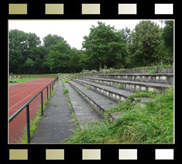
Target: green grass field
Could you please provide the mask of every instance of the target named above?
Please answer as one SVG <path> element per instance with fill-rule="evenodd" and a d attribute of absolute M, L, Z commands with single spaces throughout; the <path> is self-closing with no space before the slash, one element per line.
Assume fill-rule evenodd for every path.
<path fill-rule="evenodd" d="M 15 78 L 17 79 L 12 78 L 12 81 L 18 81 L 15 83 L 11 83 L 9 82 L 9 85 L 11 85 L 15 84 L 29 81 L 36 80 L 43 77 L 51 78 L 55 78 L 59 75 L 57 74 L 14 74 L 11 76 L 15 77 L 13 76 L 19 77 L 17 76 L 22 76 L 22 79 Z M 9 77 L 9 81 L 11 80 Z"/>
<path fill-rule="evenodd" d="M 16 83 L 13 83 L 9 82 L 9 85 L 11 85 L 15 84 L 29 81 L 38 80 L 40 78 L 27 78 L 17 79 L 19 78 L 16 79 L 12 78 L 12 81 L 16 81 Z M 10 77 L 9 80 L 10 81 L 11 81 Z"/>
<path fill-rule="evenodd" d="M 13 74 L 13 76 L 17 76 L 15 77 L 22 76 L 23 78 L 27 77 L 25 78 L 37 78 L 46 77 L 55 78 L 59 75 L 57 74 Z"/>

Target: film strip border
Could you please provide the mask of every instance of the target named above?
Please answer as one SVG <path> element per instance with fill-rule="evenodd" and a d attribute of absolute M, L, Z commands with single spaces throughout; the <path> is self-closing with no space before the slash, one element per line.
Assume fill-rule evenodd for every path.
<path fill-rule="evenodd" d="M 129 146 L 125 149 L 111 148 L 110 150 L 106 145 L 106 149 L 86 149 L 76 148 L 76 147 L 72 150 L 66 148 L 60 149 L 52 149 L 44 148 L 46 149 L 40 148 L 36 149 L 32 148 L 27 145 L 28 148 L 20 149 L 18 144 L 14 146 L 17 148 L 9 148 L 6 153 L 8 160 L 12 161 L 16 160 L 17 161 L 23 160 L 28 161 L 33 158 L 37 157 L 35 153 L 39 151 L 41 160 L 43 161 L 52 160 L 56 160 L 67 161 L 69 158 L 76 157 L 77 160 L 98 160 L 103 161 L 108 159 L 116 161 L 121 160 L 141 160 L 145 158 L 149 157 L 149 161 L 152 160 L 175 160 L 179 157 L 176 156 L 176 149 L 170 148 L 149 148 L 149 151 L 144 149 L 138 148 L 134 149 Z M 34 13 L 35 16 L 37 12 L 38 14 L 43 16 L 50 15 L 69 15 L 68 8 L 70 4 L 62 3 L 40 3 Z M 115 16 L 122 15 L 120 16 L 126 15 L 130 15 L 134 16 L 139 14 L 140 16 L 142 6 L 138 3 L 115 3 L 110 6 L 114 12 Z M 81 15 L 78 16 L 87 15 L 96 15 L 96 16 L 104 14 L 107 12 L 104 5 L 101 3 L 81 3 L 77 4 L 78 8 L 74 9 Z M 27 3 L 15 3 L 13 2 L 8 4 L 8 14 L 17 16 L 16 19 L 20 15 L 32 15 L 33 4 Z M 152 10 L 148 11 L 148 15 L 150 13 L 154 15 L 165 15 L 169 16 L 175 14 L 174 7 L 174 3 L 154 3 L 146 2 L 143 6 L 148 3 L 152 6 Z M 151 154 L 144 157 L 143 153 L 146 154 Z M 145 11 L 148 9 L 144 9 Z"/>
<path fill-rule="evenodd" d="M 78 154 L 77 152 L 77 158 L 79 158 L 81 160 L 104 160 L 104 158 L 111 158 L 109 159 L 114 161 L 121 160 L 140 160 L 144 154 L 137 149 L 116 149 L 113 151 L 117 152 L 115 156 L 112 155 L 108 156 L 105 155 L 105 150 L 99 149 L 81 149 L 81 152 Z M 70 159 L 70 153 L 65 149 L 45 149 L 42 153 L 42 161 L 51 160 L 62 160 L 60 161 L 67 160 L 69 157 Z M 174 149 L 153 149 L 153 153 L 151 157 L 151 160 L 174 160 Z M 9 149 L 9 160 L 30 160 L 31 157 L 33 156 L 28 155 L 32 153 L 31 150 L 25 149 Z"/>
<path fill-rule="evenodd" d="M 40 10 L 41 10 L 45 11 L 44 15 L 66 15 L 65 11 L 67 6 L 66 7 L 64 3 L 55 3 L 53 4 L 49 3 L 45 3 Z M 82 15 L 98 15 L 102 14 L 102 4 L 98 3 L 92 4 L 86 4 L 82 3 L 81 6 L 79 13 Z M 118 4 L 117 8 L 113 8 L 113 10 L 117 10 L 119 12 L 116 14 L 121 15 L 137 15 L 137 3 L 121 3 L 119 4 Z M 156 15 L 173 15 L 174 13 L 174 7 L 173 3 L 155 3 L 154 6 L 154 10 L 153 14 Z M 27 3 L 9 3 L 9 15 L 25 15 L 29 14 L 28 7 L 29 4 Z"/>

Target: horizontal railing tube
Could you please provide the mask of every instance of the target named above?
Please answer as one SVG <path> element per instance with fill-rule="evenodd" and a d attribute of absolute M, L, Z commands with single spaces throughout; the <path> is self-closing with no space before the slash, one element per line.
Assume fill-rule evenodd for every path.
<path fill-rule="evenodd" d="M 52 90 L 53 88 L 53 82 L 57 81 L 58 80 L 58 76 L 54 81 L 50 83 L 45 87 L 38 93 L 26 103 L 19 109 L 13 114 L 11 114 L 13 115 L 9 117 L 9 123 L 25 108 L 26 108 L 26 112 L 27 128 L 27 143 L 30 143 L 30 116 L 29 105 L 40 93 L 41 95 L 41 113 L 43 116 L 43 92 L 46 87 L 47 89 L 47 99 L 48 97 L 48 87 L 50 84 L 50 96 L 51 94 L 51 83 L 52 85 Z"/>
<path fill-rule="evenodd" d="M 52 82 L 50 83 L 45 87 L 38 93 L 26 103 L 13 114 L 9 117 L 9 122 L 11 122 L 23 109 L 27 107 L 26 106 L 34 100 L 44 89 L 50 85 L 51 85 Z M 50 90 L 50 95 L 51 93 L 51 88 Z"/>

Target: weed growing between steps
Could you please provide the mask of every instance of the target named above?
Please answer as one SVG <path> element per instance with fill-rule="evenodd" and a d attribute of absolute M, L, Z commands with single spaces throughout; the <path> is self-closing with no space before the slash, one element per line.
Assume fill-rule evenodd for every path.
<path fill-rule="evenodd" d="M 31 139 L 38 126 L 40 122 L 41 117 L 42 119 L 41 112 L 41 107 L 39 104 L 38 108 L 39 108 L 37 112 L 36 117 L 34 119 L 30 121 L 30 137 Z M 18 142 L 18 143 L 25 144 L 27 143 L 27 127 L 25 127 L 23 131 L 24 131 L 24 135 L 21 137 L 20 138 Z M 43 111 L 45 110 L 46 106 L 49 106 L 50 105 L 50 101 L 46 99 L 43 103 Z M 56 89 L 56 87 L 58 83 L 58 81 L 57 81 L 54 86 L 53 89 L 52 94 L 51 92 L 51 97 L 54 96 Z"/>
<path fill-rule="evenodd" d="M 66 96 L 66 100 L 70 108 L 73 109 L 73 107 L 71 103 L 70 99 L 68 95 L 69 91 L 69 89 L 65 88 L 64 87 L 63 91 L 64 95 Z M 77 118 L 74 112 L 72 112 L 72 117 L 74 118 L 71 120 L 75 122 L 75 125 L 79 125 Z M 66 93 L 64 90 L 65 89 L 66 89 Z"/>
<path fill-rule="evenodd" d="M 69 89 L 65 88 L 64 87 L 63 92 L 66 97 L 66 100 L 70 108 L 73 108 L 70 100 L 68 95 L 69 91 Z"/>
<path fill-rule="evenodd" d="M 154 143 L 162 144 L 166 143 L 171 144 L 173 143 L 173 137 L 174 133 L 173 128 L 173 88 L 168 88 L 162 95 L 156 94 L 155 101 L 151 101 L 147 103 L 145 107 L 133 107 L 130 103 L 126 102 L 125 107 L 118 105 L 118 107 L 123 113 L 123 118 L 121 118 L 112 123 L 106 120 L 98 122 L 93 124 L 92 128 L 86 127 L 82 130 L 78 128 L 74 131 L 74 136 L 66 140 L 65 139 L 65 143 L 146 143 L 146 144 L 150 143 Z"/>
<path fill-rule="evenodd" d="M 85 85 L 85 88 L 88 90 L 92 89 L 91 88 L 91 86 L 87 85 Z"/>
<path fill-rule="evenodd" d="M 123 89 L 123 86 L 121 84 L 117 84 L 116 87 L 118 89 Z"/>
<path fill-rule="evenodd" d="M 68 96 L 68 94 L 66 100 L 69 106 L 69 107 L 73 109 L 71 102 Z"/>
<path fill-rule="evenodd" d="M 79 125 L 76 115 L 73 111 L 72 114 L 73 119 L 72 120 L 75 124 L 76 126 L 77 124 L 77 128 L 80 128 Z"/>
<path fill-rule="evenodd" d="M 148 73 L 152 74 L 157 73 L 157 70 L 153 69 L 155 70 L 149 70 Z"/>
<path fill-rule="evenodd" d="M 65 88 L 63 90 L 64 95 L 65 94 L 69 93 L 69 89 Z"/>

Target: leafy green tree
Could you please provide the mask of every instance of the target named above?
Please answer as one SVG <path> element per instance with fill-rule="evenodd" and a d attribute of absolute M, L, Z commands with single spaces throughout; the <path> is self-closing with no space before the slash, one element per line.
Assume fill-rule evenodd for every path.
<path fill-rule="evenodd" d="M 44 61 L 45 60 L 39 57 L 37 57 L 34 62 L 34 73 L 37 74 L 42 73 L 46 73 Z"/>
<path fill-rule="evenodd" d="M 19 73 L 26 73 L 24 72 L 28 70 L 25 69 L 25 63 L 27 60 L 29 58 L 33 60 L 36 59 L 31 56 L 32 54 L 33 56 L 32 50 L 37 48 L 40 44 L 41 43 L 40 39 L 36 34 L 30 33 L 26 33 L 22 31 L 16 29 L 14 30 L 10 30 L 9 33 L 9 70 L 10 72 Z M 37 55 L 36 53 L 35 57 Z"/>
<path fill-rule="evenodd" d="M 36 48 L 39 46 L 40 46 L 41 42 L 40 39 L 36 34 L 32 33 L 28 33 L 27 38 L 28 47 L 29 49 Z"/>
<path fill-rule="evenodd" d="M 163 62 L 166 64 L 172 64 L 173 62 L 173 21 L 165 21 L 165 26 L 163 30 L 162 31 L 161 38 L 161 42 L 159 48 L 160 53 L 163 58 Z"/>
<path fill-rule="evenodd" d="M 92 58 L 98 63 L 99 67 L 99 71 L 102 68 L 103 64 L 110 62 L 111 63 L 115 66 L 117 60 L 117 63 L 122 61 L 125 51 L 126 47 L 122 38 L 121 33 L 117 32 L 117 30 L 109 25 L 105 25 L 104 23 L 100 22 L 98 22 L 98 26 L 97 27 L 93 26 L 90 28 L 90 32 L 88 36 L 84 36 L 84 41 L 82 45 L 85 49 L 86 51 L 85 53 L 90 57 L 88 58 Z"/>
<path fill-rule="evenodd" d="M 160 43 L 160 29 L 158 25 L 153 22 L 149 21 L 142 21 L 136 25 L 135 28 L 132 33 L 131 38 L 132 43 L 130 47 L 131 58 L 130 61 L 132 61 L 133 66 L 146 66 L 159 63 L 160 55 L 158 51 L 158 46 Z"/>
<path fill-rule="evenodd" d="M 124 38 L 125 43 L 129 43 L 127 44 L 131 43 L 131 31 L 128 27 L 125 27 L 125 28 L 118 31 L 122 33 L 123 40 Z"/>
<path fill-rule="evenodd" d="M 173 21 L 165 21 L 165 26 L 162 34 L 162 38 L 163 38 L 166 45 L 167 46 L 171 48 L 172 50 L 173 48 Z"/>
<path fill-rule="evenodd" d="M 70 71 L 74 73 L 75 72 L 81 72 L 83 69 L 82 64 L 78 61 L 80 61 L 82 56 L 81 57 L 82 51 L 80 50 L 75 49 L 77 48 L 72 48 L 71 51 L 71 57 L 69 63 Z"/>
<path fill-rule="evenodd" d="M 54 45 L 60 42 L 63 42 L 64 40 L 61 36 L 48 34 L 48 35 L 43 38 L 43 42 L 45 47 L 48 48 L 52 47 L 50 46 L 53 45 Z"/>
<path fill-rule="evenodd" d="M 71 49 L 69 45 L 64 41 L 51 46 L 50 49 L 50 51 L 46 58 L 46 62 L 45 62 L 49 67 L 51 72 L 69 72 L 70 70 L 69 71 L 69 66 L 68 64 L 70 59 Z"/>
<path fill-rule="evenodd" d="M 85 52 L 84 50 L 80 56 L 79 65 L 81 65 L 84 71 L 85 70 L 99 70 L 99 66 L 97 62 L 94 58 L 92 58 L 85 53 Z"/>
<path fill-rule="evenodd" d="M 28 58 L 25 63 L 25 65 L 24 63 L 26 70 L 27 68 L 27 72 L 25 73 L 33 73 L 32 70 L 33 65 L 34 67 L 34 63 L 32 59 Z"/>

